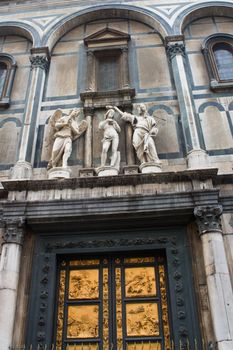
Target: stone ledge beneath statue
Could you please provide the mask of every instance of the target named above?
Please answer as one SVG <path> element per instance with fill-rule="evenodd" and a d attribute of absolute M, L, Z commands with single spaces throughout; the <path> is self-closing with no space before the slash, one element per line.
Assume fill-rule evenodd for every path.
<path fill-rule="evenodd" d="M 53 179 L 69 179 L 71 176 L 71 170 L 70 168 L 56 167 L 57 168 L 53 168 L 48 171 L 48 178 L 52 180 Z"/>
<path fill-rule="evenodd" d="M 160 173 L 162 171 L 161 167 L 161 163 L 159 160 L 157 163 L 153 162 L 147 162 L 143 163 L 139 166 L 141 173 L 145 174 Z"/>
<path fill-rule="evenodd" d="M 176 172 L 165 172 L 149 174 L 126 174 L 128 175 L 121 174 L 117 176 L 113 176 L 99 177 L 95 176 L 91 177 L 85 177 L 61 179 L 33 180 L 14 180 L 2 181 L 3 188 L 8 191 L 35 191 L 55 189 L 63 190 L 61 189 L 92 188 L 96 187 L 133 186 L 145 184 L 188 182 L 197 181 L 203 182 L 207 181 L 212 183 L 212 181 L 216 182 L 218 169 L 212 168 L 207 169 L 193 170 L 188 170 Z M 209 183 L 208 187 L 212 185 Z"/>
<path fill-rule="evenodd" d="M 116 168 L 111 166 L 102 166 L 104 167 L 99 167 L 95 169 L 96 172 L 99 177 L 104 176 L 102 177 L 109 176 L 117 176 L 119 173 L 119 169 Z"/>

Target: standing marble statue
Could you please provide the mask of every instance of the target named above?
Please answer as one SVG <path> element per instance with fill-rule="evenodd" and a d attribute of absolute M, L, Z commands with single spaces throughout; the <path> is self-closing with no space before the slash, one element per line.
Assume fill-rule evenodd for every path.
<path fill-rule="evenodd" d="M 102 144 L 101 165 L 103 168 L 106 164 L 107 157 L 107 153 L 111 145 L 111 153 L 112 151 L 110 166 L 116 166 L 118 155 L 119 155 L 117 149 L 118 149 L 119 141 L 119 137 L 118 133 L 120 133 L 121 129 L 117 122 L 113 120 L 115 112 L 115 110 L 113 109 L 108 109 L 108 110 L 105 115 L 105 120 L 99 123 L 99 129 L 104 130 L 104 136 L 103 134 Z"/>
<path fill-rule="evenodd" d="M 155 120 L 152 116 L 148 115 L 147 110 L 145 104 L 139 104 L 137 110 L 138 108 L 138 115 L 134 115 L 129 113 L 123 112 L 117 107 L 113 107 L 121 116 L 122 119 L 126 121 L 131 123 L 134 129 L 132 141 L 135 150 L 138 158 L 141 164 L 140 169 L 141 167 L 142 172 L 156 172 L 161 171 L 160 161 L 157 154 L 155 143 L 153 137 L 157 136 L 158 130 L 157 125 Z"/>
<path fill-rule="evenodd" d="M 68 115 L 63 115 L 63 112 L 59 109 L 50 117 L 49 124 L 49 131 L 47 139 L 47 147 L 51 147 L 51 143 L 53 143 L 52 148 L 52 152 L 50 161 L 49 161 L 47 169 L 50 169 L 60 167 L 64 169 L 67 168 L 67 163 L 72 151 L 72 142 L 82 135 L 86 130 L 88 126 L 85 120 L 78 122 L 78 117 L 80 114 L 80 110 L 76 109 L 71 110 Z"/>
<path fill-rule="evenodd" d="M 117 175 L 119 171 L 120 159 L 120 153 L 118 150 L 119 140 L 119 136 L 118 134 L 122 131 L 119 125 L 114 119 L 115 110 L 107 106 L 105 107 L 109 110 L 104 114 L 104 120 L 99 123 L 99 129 L 104 131 L 103 134 L 102 144 L 101 163 L 101 167 L 96 169 L 98 176 L 106 176 Z M 108 166 L 106 165 L 108 152 L 111 147 L 110 165 Z"/>

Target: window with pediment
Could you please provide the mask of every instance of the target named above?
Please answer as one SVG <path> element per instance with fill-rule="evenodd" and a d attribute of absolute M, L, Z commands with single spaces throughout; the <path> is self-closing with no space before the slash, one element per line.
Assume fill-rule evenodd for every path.
<path fill-rule="evenodd" d="M 207 66 L 210 79 L 210 86 L 212 90 L 219 90 L 224 89 L 233 88 L 233 36 L 228 34 L 218 34 L 209 36 L 204 42 L 202 47 L 205 58 Z"/>
<path fill-rule="evenodd" d="M 93 103 L 93 107 L 103 105 L 106 103 L 105 96 L 107 95 L 112 103 L 117 101 L 129 99 L 135 95 L 135 90 L 130 85 L 128 54 L 128 46 L 130 39 L 130 35 L 114 29 L 109 28 L 105 28 L 85 38 L 84 42 L 86 50 L 86 60 L 87 64 L 86 81 L 86 88 L 85 92 L 81 93 L 81 97 L 84 101 L 91 98 Z"/>
<path fill-rule="evenodd" d="M 10 98 L 16 67 L 16 62 L 14 58 L 10 54 L 2 53 L 0 55 L 0 107 L 8 107 L 10 104 Z"/>

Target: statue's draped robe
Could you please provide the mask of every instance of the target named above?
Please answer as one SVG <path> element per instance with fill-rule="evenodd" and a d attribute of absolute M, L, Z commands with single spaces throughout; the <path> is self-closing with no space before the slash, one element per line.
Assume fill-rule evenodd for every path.
<path fill-rule="evenodd" d="M 133 137 L 132 142 L 134 147 L 136 151 L 137 156 L 141 163 L 146 162 L 158 162 L 158 158 L 157 153 L 152 135 L 156 137 L 158 130 L 156 127 L 156 123 L 153 117 L 148 115 L 144 116 L 137 116 L 127 113 L 123 113 L 122 119 L 128 121 L 133 125 L 134 129 Z"/>

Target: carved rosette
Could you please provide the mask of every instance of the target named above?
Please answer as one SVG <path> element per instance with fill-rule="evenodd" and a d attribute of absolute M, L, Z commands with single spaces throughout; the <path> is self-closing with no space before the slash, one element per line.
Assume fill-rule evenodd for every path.
<path fill-rule="evenodd" d="M 194 213 L 199 230 L 200 235 L 212 232 L 222 232 L 220 215 L 221 216 L 223 210 L 221 205 L 216 205 L 218 206 L 209 206 L 197 207 L 194 209 Z"/>
<path fill-rule="evenodd" d="M 49 66 L 49 61 L 47 57 L 48 56 L 42 55 L 34 55 L 30 57 L 31 67 L 31 69 L 38 68 L 40 68 L 46 71 L 48 70 Z"/>
<path fill-rule="evenodd" d="M 182 55 L 184 58 L 186 54 L 185 47 L 185 46 L 183 42 L 177 42 L 175 43 L 169 43 L 166 47 L 167 54 L 171 62 L 176 55 Z"/>
<path fill-rule="evenodd" d="M 19 217 L 17 218 L 7 218 L 3 219 L 3 228 L 4 226 L 3 235 L 3 242 L 6 243 L 13 243 L 17 244 L 22 245 L 24 236 L 25 220 L 25 218 L 23 217 Z"/>

